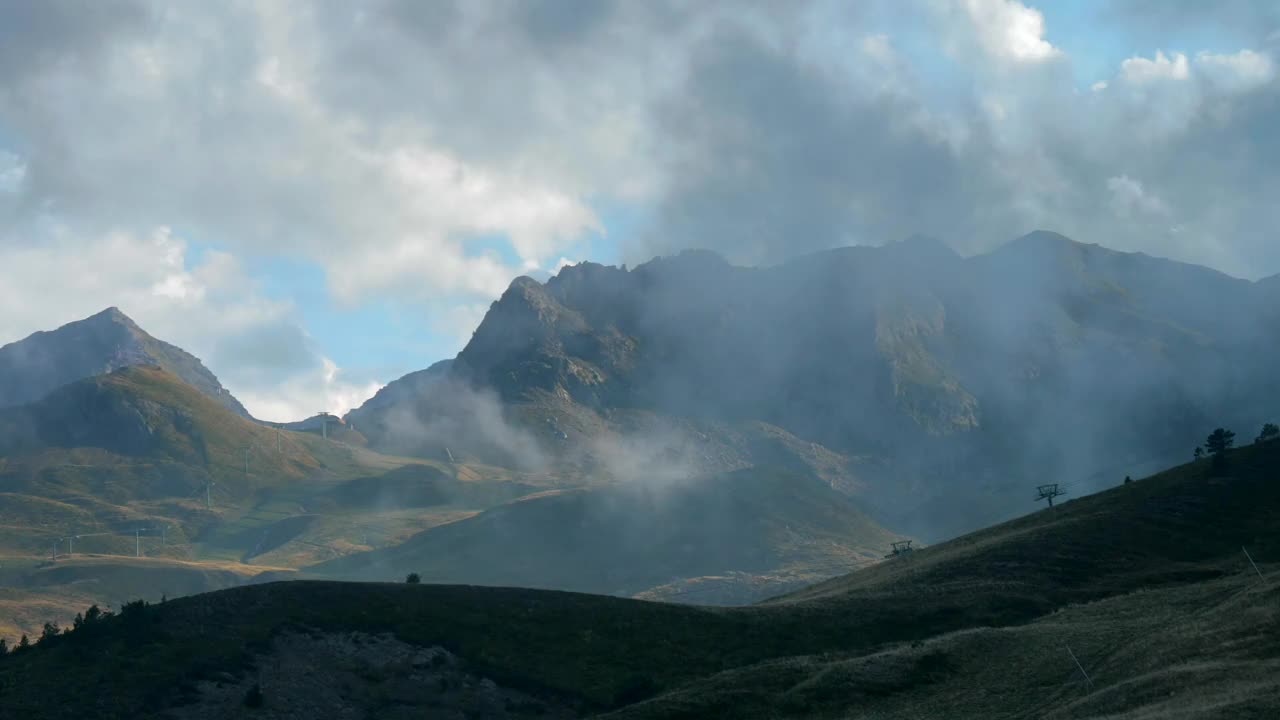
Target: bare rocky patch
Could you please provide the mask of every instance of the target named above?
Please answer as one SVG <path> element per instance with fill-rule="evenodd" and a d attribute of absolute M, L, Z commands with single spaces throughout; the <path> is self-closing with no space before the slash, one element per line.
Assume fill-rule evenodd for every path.
<path fill-rule="evenodd" d="M 570 709 L 494 683 L 491 679 L 469 672 L 459 658 L 441 647 L 419 647 L 402 642 L 389 634 L 300 632 L 288 631 L 276 636 L 269 651 L 256 657 L 252 669 L 238 676 L 227 673 L 197 684 L 193 701 L 168 713 L 174 720 L 192 720 L 234 717 L 281 719 L 289 718 L 380 719 L 500 720 L 537 717 L 551 720 L 577 717 Z"/>

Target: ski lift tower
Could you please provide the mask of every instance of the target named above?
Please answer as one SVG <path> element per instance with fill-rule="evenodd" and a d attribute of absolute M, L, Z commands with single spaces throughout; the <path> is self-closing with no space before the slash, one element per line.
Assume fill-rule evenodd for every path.
<path fill-rule="evenodd" d="M 899 557 L 914 552 L 914 548 L 912 546 L 912 540 L 905 540 L 892 542 L 892 550 L 890 554 L 885 556 L 887 558 Z"/>
<path fill-rule="evenodd" d="M 1054 498 L 1058 497 L 1065 494 L 1065 490 L 1060 487 L 1057 483 L 1042 485 L 1037 486 L 1037 494 L 1036 501 L 1046 500 L 1051 509 L 1054 505 Z"/>

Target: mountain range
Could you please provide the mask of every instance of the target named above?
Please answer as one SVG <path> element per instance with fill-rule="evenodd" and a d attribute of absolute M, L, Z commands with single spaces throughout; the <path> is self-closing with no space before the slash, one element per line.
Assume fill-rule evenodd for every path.
<path fill-rule="evenodd" d="M 627 269 L 580 263 L 543 282 L 521 277 L 497 300 L 460 354 L 393 382 L 340 421 L 322 416 L 273 425 L 255 421 L 197 358 L 150 336 L 115 308 L 0 350 L 0 637 L 43 634 L 37 646 L 0 657 L 0 705 L 15 715 L 61 717 L 381 716 L 688 718 L 837 717 L 854 710 L 879 717 L 1271 717 L 1280 702 L 1275 687 L 1276 470 L 1280 445 L 1268 441 L 1182 465 L 1214 426 L 1250 433 L 1280 406 L 1280 277 L 1252 283 L 1172 261 L 1113 251 L 1040 231 L 986 255 L 964 258 L 929 238 L 818 253 L 768 268 L 736 267 L 714 254 L 695 250 Z M 1031 510 L 1035 486 L 1057 483 L 1066 502 L 971 533 L 964 532 Z M 116 607 L 116 617 L 72 617 L 91 604 Z M 77 628 L 68 635 L 40 629 L 49 620 Z"/>
<path fill-rule="evenodd" d="M 1280 407 L 1280 381 L 1273 369 L 1280 343 L 1279 281 L 1246 282 L 1206 268 L 1076 242 L 1041 230 L 984 255 L 962 258 L 939 241 L 918 237 L 880 247 L 851 247 L 808 255 L 771 268 L 736 267 L 711 252 L 690 251 L 627 269 L 584 263 L 566 267 L 545 283 L 519 277 L 494 304 L 457 358 L 391 383 L 348 417 L 376 450 L 432 457 L 461 454 L 500 464 L 555 467 L 560 473 L 587 474 L 612 469 L 614 437 L 649 437 L 651 468 L 664 456 L 700 459 L 708 471 L 759 464 L 725 437 L 732 429 L 761 423 L 832 459 L 828 479 L 888 526 L 936 540 L 1026 511 L 1028 474 L 1084 492 L 1177 461 L 1215 425 L 1258 426 Z M 719 449 L 716 462 L 689 448 Z"/>
<path fill-rule="evenodd" d="M 329 578 L 394 579 L 414 571 L 428 580 L 575 590 L 732 604 L 762 598 L 873 563 L 888 552 L 891 543 L 914 538 L 934 543 L 1032 509 L 1036 484 L 1056 483 L 1071 497 L 1118 484 L 1190 457 L 1190 450 L 1218 425 L 1246 432 L 1275 417 L 1280 383 L 1272 366 L 1280 345 L 1280 277 L 1249 283 L 1214 271 L 1035 232 L 989 254 L 964 258 L 943 244 L 920 236 L 878 248 L 844 248 L 798 258 L 772 268 L 735 267 L 712 252 L 691 251 L 628 269 L 587 263 L 566 267 L 544 283 L 519 277 L 491 308 L 462 353 L 389 384 L 341 421 L 318 418 L 270 426 L 253 420 L 197 358 L 152 337 L 115 308 L 0 349 L 0 553 L 24 559 L 5 563 L 13 587 L 27 588 L 13 606 L 62 608 L 104 574 L 103 562 L 132 553 L 140 563 L 116 575 L 156 593 L 190 585 L 193 573 L 225 583 L 286 572 Z M 46 593 L 58 578 L 63 605 Z"/>

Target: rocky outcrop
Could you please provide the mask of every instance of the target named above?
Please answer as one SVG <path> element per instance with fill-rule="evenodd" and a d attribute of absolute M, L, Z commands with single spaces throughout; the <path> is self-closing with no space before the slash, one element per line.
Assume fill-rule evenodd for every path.
<path fill-rule="evenodd" d="M 398 640 L 391 634 L 284 631 L 274 637 L 268 650 L 254 657 L 252 670 L 236 675 L 224 672 L 198 684 L 180 706 L 169 711 L 169 716 L 190 720 L 248 716 L 263 718 L 416 718 L 429 717 L 498 720 L 522 718 L 552 719 L 578 717 L 568 708 L 504 686 L 470 670 L 460 658 L 441 647 L 418 647 Z"/>

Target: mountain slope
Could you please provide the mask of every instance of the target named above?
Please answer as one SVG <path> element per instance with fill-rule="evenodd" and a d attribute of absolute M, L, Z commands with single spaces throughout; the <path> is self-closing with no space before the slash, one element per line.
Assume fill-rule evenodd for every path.
<path fill-rule="evenodd" d="M 238 530 L 252 547 L 272 523 L 309 523 L 330 515 L 385 515 L 396 509 L 417 516 L 431 508 L 393 506 L 401 492 L 431 492 L 435 505 L 454 511 L 459 501 L 472 512 L 535 489 L 511 483 L 510 474 L 499 469 L 460 465 L 448 466 L 385 456 L 306 433 L 271 429 L 235 414 L 159 367 L 130 366 L 105 375 L 74 382 L 29 405 L 0 410 L 0 519 L 0 549 L 48 552 L 47 538 L 110 529 L 122 524 L 166 520 L 192 538 L 239 525 L 260 511 L 266 514 Z M 388 518 L 385 522 L 398 527 L 402 521 Z"/>
<path fill-rule="evenodd" d="M 1097 490 L 1124 476 L 1174 463 L 1215 425 L 1258 426 L 1280 405 L 1280 390 L 1269 362 L 1280 350 L 1265 283 L 1249 283 L 1200 267 L 1078 243 L 1053 233 L 1037 231 L 987 255 L 963 258 L 930 239 L 826 251 L 767 268 L 740 268 L 706 252 L 688 252 L 626 270 L 587 263 L 565 268 L 543 285 L 525 277 L 513 282 L 451 365 L 354 413 L 372 447 L 428 456 L 499 429 L 552 467 L 584 470 L 579 460 L 601 434 L 622 432 L 618 419 L 637 412 L 711 426 L 763 422 L 860 465 L 857 496 L 883 524 L 934 540 L 1011 516 L 1019 506 L 1008 479 L 1034 473 L 1046 480 Z M 479 458 L 508 460 L 510 443 L 493 442 L 464 448 Z"/>
<path fill-rule="evenodd" d="M 82 379 L 61 387 L 36 402 L 28 405 L 0 410 L 0 452 L 13 464 L 38 459 L 43 453 L 83 450 L 199 468 L 234 486 L 246 484 L 244 455 L 246 448 L 270 448 L 254 464 L 258 469 L 258 477 L 299 478 L 321 467 L 312 450 L 323 448 L 322 443 L 291 433 L 289 447 L 276 451 L 276 432 L 229 411 L 225 406 L 158 366 L 130 365 L 104 375 Z M 90 472 L 103 469 L 90 464 L 85 466 Z"/>
<path fill-rule="evenodd" d="M 116 308 L 112 307 L 85 319 L 69 323 L 53 331 L 38 332 L 23 340 L 0 347 L 0 407 L 24 404 L 39 399 L 56 388 L 81 379 L 136 365 L 151 365 L 161 367 L 237 414 L 247 416 L 245 409 L 198 359 L 179 348 L 152 337 Z"/>
<path fill-rule="evenodd" d="M 878 559 L 896 537 L 869 520 L 852 502 L 816 478 L 777 469 L 755 468 L 717 476 L 608 486 L 541 494 L 494 508 L 470 518 L 430 529 L 394 547 L 341 559 L 307 569 L 329 577 L 392 580 L 417 571 L 425 581 L 532 587 L 630 595 L 674 582 L 712 576 L 724 578 L 714 588 L 720 595 L 699 594 L 700 602 L 758 600 L 761 590 L 774 593 Z"/>
<path fill-rule="evenodd" d="M 484 682 L 528 696 L 493 717 L 578 716 L 614 709 L 617 718 L 911 717 L 1109 717 L 1266 718 L 1280 708 L 1274 675 L 1280 655 L 1280 616 L 1273 603 L 1277 579 L 1280 442 L 1234 451 L 1225 472 L 1206 462 L 1189 465 L 910 555 L 770 604 L 745 608 L 711 609 L 546 591 L 426 585 L 296 582 L 237 588 L 146 608 L 0 661 L 0 694 L 10 711 L 73 717 L 209 716 L 227 694 L 240 699 L 258 681 L 265 694 L 262 717 L 282 717 L 308 702 L 306 676 L 328 677 L 340 663 L 327 657 L 338 648 L 359 671 L 333 703 L 357 712 L 387 711 L 374 688 L 385 687 L 409 713 L 450 699 L 451 682 Z M 289 652 L 307 642 L 319 650 L 305 669 L 290 670 Z M 128 650 L 129 673 L 98 660 Z M 1092 686 L 1081 684 L 1067 645 L 1091 675 Z M 1239 549 L 1244 544 L 1259 562 L 1264 577 L 1258 578 Z M 450 667 L 466 668 L 468 678 L 438 676 Z M 417 647 L 442 656 L 411 662 Z"/>
<path fill-rule="evenodd" d="M 201 586 L 179 581 L 185 572 L 202 572 L 174 562 L 201 564 L 211 573 L 233 567 L 235 577 L 250 577 L 277 567 L 296 567 L 397 542 L 432 525 L 460 518 L 539 489 L 517 482 L 502 469 L 462 465 L 447 466 L 385 456 L 303 432 L 278 431 L 236 414 L 163 369 L 131 365 L 106 375 L 75 381 L 26 406 L 0 409 L 0 555 L 11 618 L 29 618 L 34 607 L 66 609 L 70 598 L 91 597 L 102 603 L 120 600 L 106 579 L 127 563 L 154 561 L 152 576 L 133 572 L 131 593 L 152 599 Z"/>

